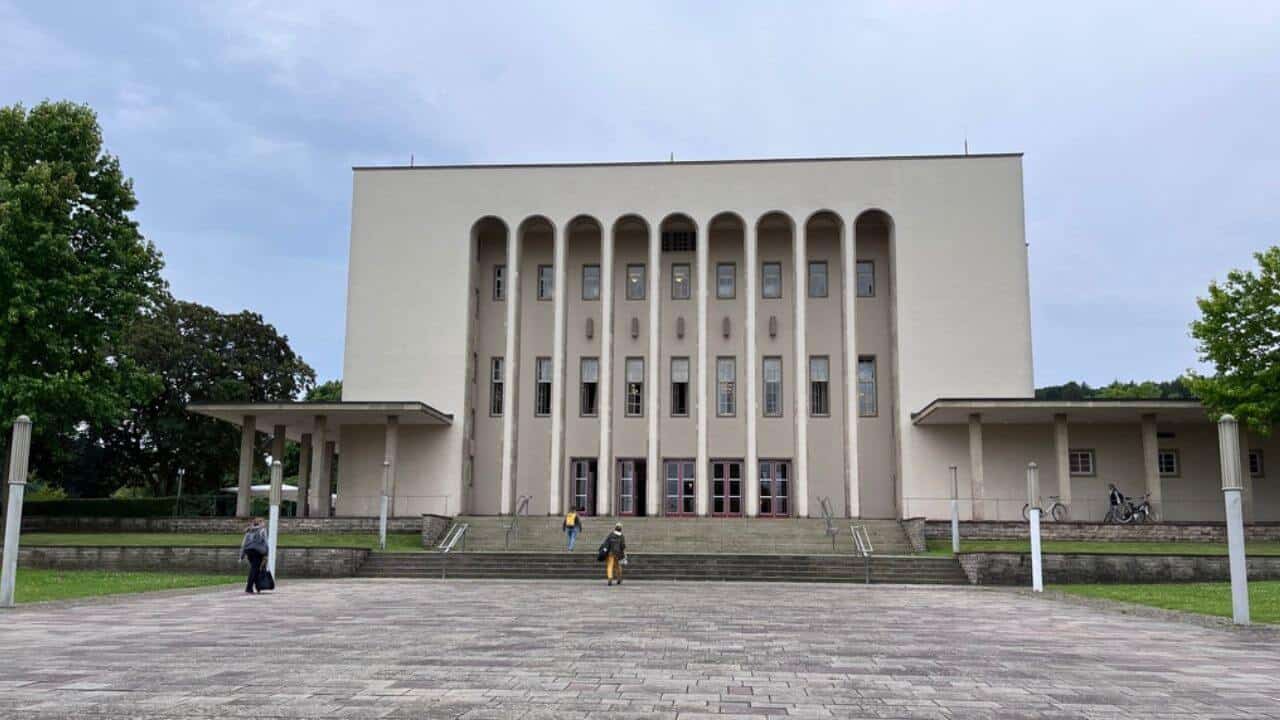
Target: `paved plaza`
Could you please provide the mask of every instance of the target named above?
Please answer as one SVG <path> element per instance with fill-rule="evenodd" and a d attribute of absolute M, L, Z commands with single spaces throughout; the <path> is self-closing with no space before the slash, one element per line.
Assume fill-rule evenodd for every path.
<path fill-rule="evenodd" d="M 1001 590 L 833 585 L 635 583 L 609 589 L 602 583 L 487 581 L 342 581 L 289 582 L 274 596 L 252 597 L 231 589 L 24 608 L 3 614 L 0 716 L 8 718 L 185 717 L 450 718 L 695 718 L 704 716 L 886 718 L 1280 718 L 1280 643 L 1275 632 L 1234 630 L 1143 618 Z"/>

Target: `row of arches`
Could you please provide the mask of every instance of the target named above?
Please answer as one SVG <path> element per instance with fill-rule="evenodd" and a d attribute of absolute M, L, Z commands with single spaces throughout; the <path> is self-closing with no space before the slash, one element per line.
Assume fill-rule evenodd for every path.
<path fill-rule="evenodd" d="M 687 231 L 697 234 L 700 228 L 696 220 L 686 213 L 676 212 L 666 216 L 658 223 L 659 233 Z M 770 211 L 760 216 L 755 223 L 757 230 L 779 228 L 794 232 L 797 224 L 790 214 L 783 211 Z M 818 210 L 808 216 L 803 225 L 807 231 L 823 227 L 843 229 L 843 218 L 832 210 Z M 883 210 L 873 208 L 861 212 L 854 220 L 855 227 L 893 228 L 891 216 Z M 516 228 L 520 235 L 554 231 L 556 223 L 544 215 L 533 215 L 522 220 Z M 631 213 L 621 216 L 612 223 L 614 233 L 639 230 L 648 233 L 650 229 L 649 222 L 642 215 Z M 713 216 L 707 223 L 707 231 L 729 227 L 744 228 L 748 225 L 740 213 L 725 210 Z M 569 220 L 565 227 L 566 233 L 573 234 L 580 231 L 602 232 L 604 226 L 600 220 L 589 214 L 580 214 Z M 510 229 L 502 218 L 491 215 L 478 219 L 473 227 L 473 234 L 484 230 L 505 233 Z"/>

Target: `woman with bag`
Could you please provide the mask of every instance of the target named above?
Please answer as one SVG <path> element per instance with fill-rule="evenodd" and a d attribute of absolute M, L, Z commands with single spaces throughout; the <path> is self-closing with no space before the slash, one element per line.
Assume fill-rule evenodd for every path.
<path fill-rule="evenodd" d="M 609 586 L 613 585 L 616 577 L 617 584 L 622 584 L 622 566 L 626 561 L 625 540 L 620 522 L 601 545 L 599 553 L 606 562 L 606 574 Z"/>
<path fill-rule="evenodd" d="M 242 543 L 240 557 L 242 561 L 247 559 L 249 563 L 249 572 L 245 592 L 251 594 L 269 588 L 265 587 L 266 583 L 261 581 L 262 565 L 268 551 L 267 534 L 261 519 L 255 518 L 245 533 Z"/>

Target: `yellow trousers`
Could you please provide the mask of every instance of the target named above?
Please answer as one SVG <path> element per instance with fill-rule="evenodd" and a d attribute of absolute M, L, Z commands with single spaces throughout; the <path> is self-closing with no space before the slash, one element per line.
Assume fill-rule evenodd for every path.
<path fill-rule="evenodd" d="M 607 579 L 611 581 L 616 579 L 620 580 L 622 573 L 622 567 L 619 559 L 611 554 L 606 558 L 606 567 Z"/>

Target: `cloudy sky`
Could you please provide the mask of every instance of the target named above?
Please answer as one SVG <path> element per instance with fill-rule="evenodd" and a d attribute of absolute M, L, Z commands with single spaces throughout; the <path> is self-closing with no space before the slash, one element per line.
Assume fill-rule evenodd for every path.
<path fill-rule="evenodd" d="M 1071 2 L 1054 11 L 1034 3 L 961 3 L 747 2 L 413 2 L 73 2 L 0 0 L 0 104 L 69 98 L 97 108 L 109 147 L 135 181 L 142 229 L 164 254 L 174 294 L 228 311 L 253 308 L 284 333 L 325 380 L 341 373 L 352 164 L 406 163 L 411 154 L 421 163 L 692 159 L 960 152 L 967 135 L 972 152 L 1024 151 L 1037 384 L 1173 377 L 1198 362 L 1186 325 L 1196 316 L 1195 295 L 1280 236 L 1280 2 L 1129 3 Z"/>

